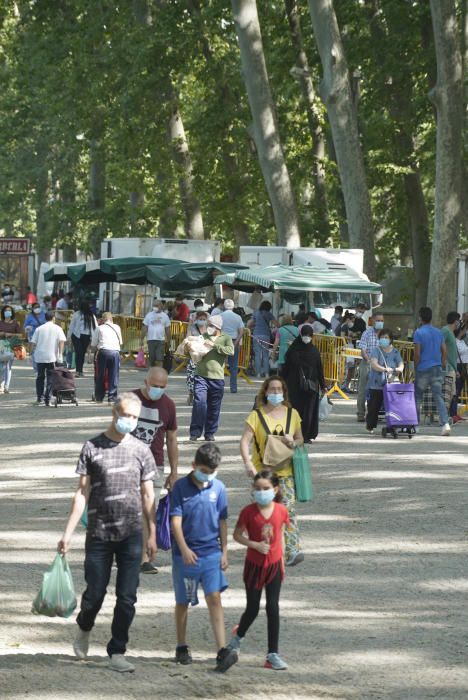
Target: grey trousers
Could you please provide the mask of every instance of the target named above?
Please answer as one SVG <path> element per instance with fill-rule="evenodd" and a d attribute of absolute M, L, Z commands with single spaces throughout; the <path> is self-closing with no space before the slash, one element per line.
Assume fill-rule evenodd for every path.
<path fill-rule="evenodd" d="M 369 369 L 369 363 L 364 360 L 360 360 L 359 377 L 359 381 L 357 403 L 357 414 L 358 418 L 365 418 L 366 410 L 365 400 L 366 394 L 366 389 L 368 377 Z"/>

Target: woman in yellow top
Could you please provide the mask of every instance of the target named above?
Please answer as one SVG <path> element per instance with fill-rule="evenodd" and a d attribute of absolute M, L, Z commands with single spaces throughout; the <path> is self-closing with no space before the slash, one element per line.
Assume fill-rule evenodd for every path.
<path fill-rule="evenodd" d="M 265 380 L 257 397 L 255 409 L 248 415 L 240 444 L 240 451 L 247 474 L 250 478 L 263 469 L 262 459 L 267 438 L 267 434 L 257 410 L 261 413 L 271 434 L 281 435 L 285 444 L 291 447 L 300 446 L 304 443 L 301 427 L 301 419 L 297 411 L 289 406 L 286 382 L 280 377 L 272 376 Z M 289 512 L 290 524 L 285 531 L 285 557 L 287 566 L 293 566 L 304 560 L 304 555 L 301 551 L 297 521 L 295 510 L 295 490 L 292 460 L 275 471 L 279 478 L 279 484 L 284 504 Z M 290 413 L 289 429 L 286 434 L 288 418 L 288 409 Z M 250 457 L 250 447 L 253 442 L 253 453 Z"/>

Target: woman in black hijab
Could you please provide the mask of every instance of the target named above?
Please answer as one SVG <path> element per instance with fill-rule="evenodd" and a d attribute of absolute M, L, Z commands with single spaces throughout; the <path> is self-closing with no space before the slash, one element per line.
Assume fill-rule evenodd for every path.
<path fill-rule="evenodd" d="M 302 328 L 299 335 L 291 345 L 286 354 L 284 364 L 282 368 L 282 375 L 286 381 L 291 404 L 298 412 L 302 420 L 302 430 L 305 442 L 310 442 L 316 438 L 318 434 L 320 390 L 325 391 L 326 389 L 321 358 L 318 349 L 312 344 L 313 332 L 312 326 L 306 324 Z"/>

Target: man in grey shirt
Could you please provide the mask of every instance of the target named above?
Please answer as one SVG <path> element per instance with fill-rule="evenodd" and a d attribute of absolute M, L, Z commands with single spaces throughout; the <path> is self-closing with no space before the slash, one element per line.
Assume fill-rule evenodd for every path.
<path fill-rule="evenodd" d="M 80 454 L 76 471 L 80 478 L 65 531 L 58 544 L 58 553 L 65 554 L 69 549 L 71 537 L 88 503 L 88 521 L 85 548 L 85 576 L 87 587 L 83 594 L 77 622 L 79 630 L 73 646 L 76 657 L 85 659 L 88 652 L 90 632 L 104 600 L 114 557 L 117 565 L 116 594 L 117 599 L 111 628 L 112 636 L 107 646 L 111 669 L 121 672 L 131 672 L 136 669 L 125 657 L 129 629 L 134 616 L 142 550 L 142 512 L 148 525 L 147 553 L 151 560 L 156 555 L 155 511 L 153 481 L 157 469 L 150 448 L 130 434 L 136 427 L 142 403 L 134 393 L 125 393 L 118 397 L 112 409 L 112 422 L 106 431 L 85 443 Z"/>

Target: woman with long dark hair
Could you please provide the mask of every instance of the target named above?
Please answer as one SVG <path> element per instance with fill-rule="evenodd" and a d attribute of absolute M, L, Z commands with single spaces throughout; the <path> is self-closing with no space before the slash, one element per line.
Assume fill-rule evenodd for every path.
<path fill-rule="evenodd" d="M 326 388 L 321 358 L 319 352 L 312 342 L 313 336 L 313 330 L 311 326 L 306 324 L 301 328 L 300 335 L 293 342 L 286 354 L 284 364 L 282 368 L 282 376 L 286 379 L 291 404 L 298 412 L 302 421 L 302 431 L 305 442 L 310 442 L 317 437 L 319 428 L 319 414 L 320 390 L 324 393 Z"/>
<path fill-rule="evenodd" d="M 71 319 L 68 331 L 68 338 L 72 342 L 75 353 L 76 371 L 76 377 L 83 377 L 83 367 L 85 355 L 90 343 L 92 333 L 97 325 L 96 319 L 90 308 L 90 304 L 84 301 L 80 303 L 79 310 L 74 313 Z"/>

